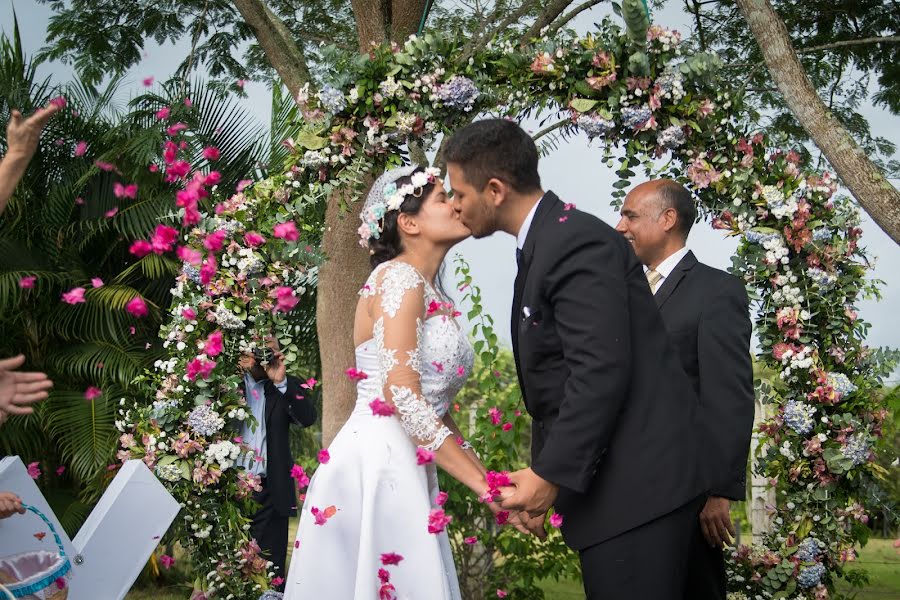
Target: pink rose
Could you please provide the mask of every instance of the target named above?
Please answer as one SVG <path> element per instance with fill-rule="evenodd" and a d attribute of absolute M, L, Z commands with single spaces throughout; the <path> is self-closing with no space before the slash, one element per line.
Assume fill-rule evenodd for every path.
<path fill-rule="evenodd" d="M 299 237 L 299 235 L 294 222 L 292 220 L 288 222 L 275 225 L 273 232 L 274 237 L 284 239 L 290 242 L 296 241 Z"/>

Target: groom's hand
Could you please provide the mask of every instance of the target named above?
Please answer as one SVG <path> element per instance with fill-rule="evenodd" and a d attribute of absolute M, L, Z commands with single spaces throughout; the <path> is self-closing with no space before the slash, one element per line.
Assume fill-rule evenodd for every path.
<path fill-rule="evenodd" d="M 509 474 L 510 481 L 515 486 L 515 490 L 505 489 L 500 503 L 503 508 L 509 510 L 519 510 L 526 511 L 530 517 L 543 517 L 555 500 L 559 489 L 557 485 L 543 479 L 535 473 L 529 467 Z"/>

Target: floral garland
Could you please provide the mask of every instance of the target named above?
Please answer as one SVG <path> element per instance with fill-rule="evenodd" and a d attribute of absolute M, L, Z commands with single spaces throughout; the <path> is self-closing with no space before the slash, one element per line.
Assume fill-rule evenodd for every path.
<path fill-rule="evenodd" d="M 761 427 L 764 449 L 755 466 L 779 492 L 774 529 L 759 546 L 738 548 L 730 562 L 732 598 L 794 595 L 799 598 L 826 598 L 861 537 L 865 518 L 863 483 L 874 474 L 871 449 L 885 414 L 873 395 L 893 357 L 863 346 L 865 327 L 853 308 L 862 295 L 875 291 L 864 279 L 868 264 L 859 246 L 859 213 L 849 200 L 834 197 L 835 183 L 828 175 L 809 172 L 796 153 L 771 150 L 764 134 L 746 135 L 736 115 L 744 113 L 741 97 L 716 77 L 718 58 L 707 54 L 682 56 L 679 33 L 649 23 L 628 10 L 625 30 L 605 21 L 595 33 L 579 39 L 565 32 L 522 49 L 512 38 L 495 39 L 473 59 L 460 64 L 461 41 L 428 35 L 378 47 L 338 70 L 345 80 L 332 82 L 314 94 L 306 86 L 296 98 L 301 118 L 296 134 L 284 142 L 293 152 L 287 172 L 221 197 L 212 173 L 189 176 L 193 168 L 178 156 L 179 124 L 170 125 L 162 173 L 183 186 L 176 199 L 184 230 L 178 255 L 186 264 L 173 292 L 172 320 L 160 331 L 170 355 L 145 379 L 155 399 L 121 409 L 122 459 L 142 457 L 183 504 L 181 520 L 171 535 L 191 550 L 198 574 L 196 588 L 231 598 L 253 598 L 273 577 L 249 537 L 250 493 L 259 483 L 234 465 L 250 449 L 237 437 L 239 423 L 250 418 L 237 391 L 240 375 L 232 364 L 269 332 L 276 332 L 292 364 L 293 308 L 316 284 L 322 205 L 335 188 L 361 195 L 361 175 L 400 163 L 403 146 L 413 140 L 425 146 L 482 111 L 514 116 L 545 108 L 564 113 L 563 133 L 583 132 L 607 148 L 623 147 L 617 196 L 621 197 L 642 157 L 673 156 L 661 173 L 690 183 L 715 226 L 741 238 L 734 264 L 758 300 L 757 328 L 762 345 L 761 360 L 779 374 L 779 385 L 760 388 L 775 415 Z M 136 251 L 171 251 L 175 238 L 163 229 Z M 309 474 L 297 466 L 295 478 L 304 485 Z M 215 210 L 204 213 L 199 206 L 217 202 Z M 473 442 L 484 449 L 491 441 L 486 439 Z"/>

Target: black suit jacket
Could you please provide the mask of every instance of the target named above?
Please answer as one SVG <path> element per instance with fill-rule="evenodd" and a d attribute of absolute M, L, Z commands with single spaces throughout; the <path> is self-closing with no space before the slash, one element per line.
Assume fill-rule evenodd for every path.
<path fill-rule="evenodd" d="M 707 444 L 702 454 L 708 462 L 712 480 L 711 494 L 743 501 L 746 496 L 746 469 L 754 412 L 754 397 L 752 363 L 750 352 L 751 326 L 747 293 L 741 279 L 698 262 L 690 250 L 678 263 L 656 292 L 655 298 L 667 330 L 678 351 L 681 362 L 700 399 L 701 417 L 707 436 Z"/>
<path fill-rule="evenodd" d="M 300 387 L 301 382 L 298 378 L 288 375 L 287 380 L 287 389 L 283 395 L 269 379 L 264 382 L 265 399 L 266 439 L 267 452 L 266 463 L 266 484 L 276 512 L 281 516 L 296 516 L 296 493 L 290 474 L 294 461 L 290 451 L 289 436 L 290 425 L 310 426 L 315 422 L 317 415 L 314 403 L 304 395 L 306 391 Z"/>
<path fill-rule="evenodd" d="M 568 545 L 578 550 L 594 545 L 670 512 L 703 493 L 708 488 L 697 456 L 699 432 L 694 422 L 699 402 L 669 341 L 642 268 L 629 244 L 619 233 L 592 215 L 574 209 L 566 210 L 554 193 L 548 191 L 540 202 L 524 243 L 522 261 L 516 280 L 511 322 L 514 354 L 525 405 L 533 419 L 532 468 L 541 477 L 561 486 L 555 507 L 564 517 L 562 532 Z"/>

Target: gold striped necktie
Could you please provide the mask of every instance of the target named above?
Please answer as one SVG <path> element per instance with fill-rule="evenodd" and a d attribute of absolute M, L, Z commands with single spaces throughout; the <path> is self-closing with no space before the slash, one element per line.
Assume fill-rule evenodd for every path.
<path fill-rule="evenodd" d="M 663 277 L 660 273 L 652 269 L 648 269 L 645 274 L 647 278 L 651 291 L 651 292 L 655 293 L 659 283 Z"/>

